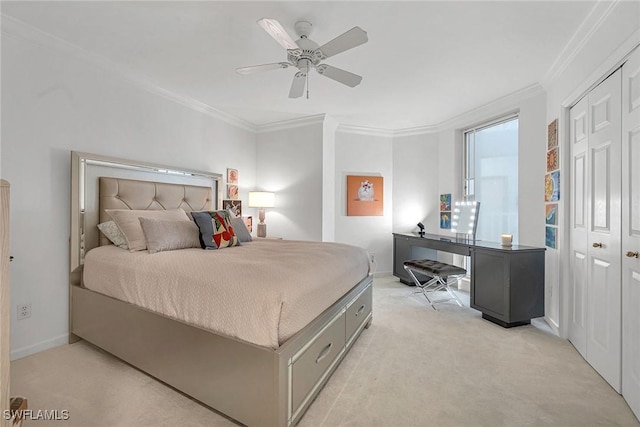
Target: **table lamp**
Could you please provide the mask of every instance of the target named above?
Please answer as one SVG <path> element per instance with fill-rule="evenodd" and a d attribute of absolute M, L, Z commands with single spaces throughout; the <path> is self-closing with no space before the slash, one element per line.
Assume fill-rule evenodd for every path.
<path fill-rule="evenodd" d="M 259 208 L 259 222 L 257 232 L 257 237 L 266 237 L 265 212 L 264 208 L 270 207 L 274 207 L 275 194 L 271 192 L 257 191 L 249 192 L 249 207 L 255 207 Z"/>

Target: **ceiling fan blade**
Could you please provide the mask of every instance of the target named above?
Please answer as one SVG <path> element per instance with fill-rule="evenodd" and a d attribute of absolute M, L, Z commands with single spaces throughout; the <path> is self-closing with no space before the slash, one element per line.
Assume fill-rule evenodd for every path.
<path fill-rule="evenodd" d="M 293 64 L 285 62 L 280 62 L 278 63 L 273 63 L 261 65 L 252 66 L 239 68 L 236 69 L 237 73 L 244 75 L 252 74 L 253 73 L 272 70 L 282 68 L 286 68 Z"/>
<path fill-rule="evenodd" d="M 289 98 L 298 98 L 303 95 L 306 81 L 306 74 L 298 71 L 295 75 L 290 89 Z"/>
<path fill-rule="evenodd" d="M 319 47 L 316 51 L 321 53 L 320 57 L 322 59 L 330 57 L 365 43 L 368 41 L 367 32 L 356 26 L 350 30 Z"/>
<path fill-rule="evenodd" d="M 318 65 L 316 69 L 318 73 L 324 76 L 346 85 L 350 87 L 354 87 L 358 85 L 362 81 L 362 77 L 360 76 L 344 70 L 324 64 L 320 64 L 322 65 Z"/>
<path fill-rule="evenodd" d="M 282 26 L 276 19 L 262 18 L 256 22 L 272 37 L 283 47 L 288 50 L 292 50 L 299 49 L 298 45 L 295 42 Z"/>

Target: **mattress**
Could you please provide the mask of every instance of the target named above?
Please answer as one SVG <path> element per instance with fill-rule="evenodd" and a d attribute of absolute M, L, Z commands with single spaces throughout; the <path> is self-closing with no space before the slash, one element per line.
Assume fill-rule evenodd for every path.
<path fill-rule="evenodd" d="M 130 252 L 112 245 L 95 248 L 86 254 L 83 275 L 84 286 L 89 289 L 187 323 L 258 345 L 275 349 L 303 328 L 350 290 L 369 273 L 368 255 L 364 249 L 346 244 L 260 239 L 235 247 L 216 250 L 188 249 L 150 254 L 146 251 Z"/>

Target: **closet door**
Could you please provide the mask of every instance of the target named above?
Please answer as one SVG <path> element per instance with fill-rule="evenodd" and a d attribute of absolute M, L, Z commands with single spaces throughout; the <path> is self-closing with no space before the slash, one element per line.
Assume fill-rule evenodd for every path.
<path fill-rule="evenodd" d="M 571 194 L 570 203 L 571 225 L 571 263 L 569 339 L 581 354 L 616 391 L 620 392 L 621 386 L 621 189 L 621 70 L 618 70 L 594 89 L 570 110 L 571 174 Z"/>
<path fill-rule="evenodd" d="M 587 358 L 586 347 L 587 327 L 586 323 L 587 301 L 587 242 L 588 238 L 587 217 L 588 210 L 587 206 L 587 177 L 588 163 L 587 159 L 588 147 L 588 96 L 586 96 L 570 110 L 571 178 L 570 216 L 571 238 L 570 250 L 571 254 L 571 280 L 569 284 L 570 323 L 569 330 L 569 339 L 585 359 Z"/>
<path fill-rule="evenodd" d="M 589 120 L 588 155 L 589 165 L 588 228 L 587 333 L 587 360 L 616 391 L 621 392 L 621 197 L 621 68 L 592 90 L 589 96 Z"/>
<path fill-rule="evenodd" d="M 623 131 L 622 136 L 622 148 L 623 152 L 622 173 L 623 177 L 622 216 L 622 325 L 623 330 L 622 343 L 622 393 L 636 416 L 640 419 L 640 253 L 640 85 L 640 50 L 638 48 L 623 67 L 622 110 Z"/>

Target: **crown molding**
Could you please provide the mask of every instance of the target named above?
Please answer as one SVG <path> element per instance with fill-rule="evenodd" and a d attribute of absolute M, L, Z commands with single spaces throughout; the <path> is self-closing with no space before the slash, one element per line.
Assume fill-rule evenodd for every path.
<path fill-rule="evenodd" d="M 571 64 L 587 43 L 608 17 L 618 4 L 620 0 L 599 0 L 594 6 L 568 42 L 542 79 L 541 83 L 543 87 L 548 88 L 567 68 Z"/>
<path fill-rule="evenodd" d="M 429 125 L 417 127 L 398 129 L 386 129 L 374 128 L 344 124 L 338 126 L 337 132 L 374 136 L 393 137 L 402 137 L 437 133 L 445 130 L 462 126 L 469 126 L 481 121 L 501 115 L 514 112 L 519 102 L 545 92 L 543 88 L 540 84 L 536 83 L 506 95 L 474 109 L 467 111 L 435 125 Z"/>
<path fill-rule="evenodd" d="M 101 69 L 116 75 L 122 79 L 148 92 L 152 93 L 179 104 L 248 131 L 257 132 L 254 124 L 218 109 L 188 96 L 178 94 L 162 87 L 151 81 L 148 77 L 135 72 L 104 57 L 96 54 L 39 29 L 8 15 L 1 14 L 2 35 L 22 40 L 44 48 L 60 52 L 89 63 Z"/>
<path fill-rule="evenodd" d="M 447 129 L 472 126 L 476 123 L 498 116 L 514 112 L 514 108 L 517 109 L 518 103 L 523 100 L 545 93 L 543 87 L 538 83 L 533 84 L 511 93 L 496 99 L 488 103 L 453 117 L 437 125 L 438 131 L 443 131 Z"/>
<path fill-rule="evenodd" d="M 581 98 L 601 83 L 626 62 L 635 49 L 640 49 L 640 29 L 635 32 L 623 43 L 596 69 L 560 103 L 563 108 L 569 108 L 576 104 Z"/>
<path fill-rule="evenodd" d="M 399 129 L 393 131 L 395 137 L 402 137 L 418 135 L 430 134 L 439 132 L 441 129 L 440 125 L 427 125 L 425 126 L 415 127 Z"/>
<path fill-rule="evenodd" d="M 362 135 L 384 137 L 392 137 L 395 135 L 395 131 L 393 130 L 352 125 L 340 123 L 335 131 L 337 132 Z"/>
<path fill-rule="evenodd" d="M 300 127 L 323 123 L 325 118 L 325 113 L 292 119 L 275 122 L 259 125 L 255 125 L 255 133 L 264 133 L 295 128 Z"/>

